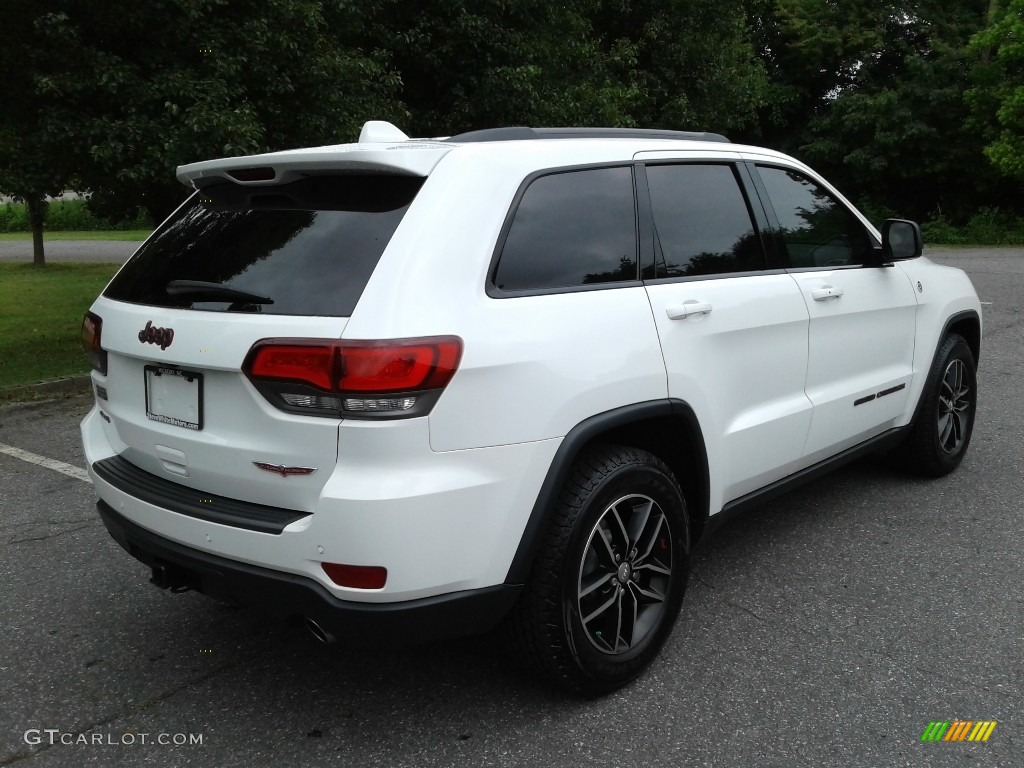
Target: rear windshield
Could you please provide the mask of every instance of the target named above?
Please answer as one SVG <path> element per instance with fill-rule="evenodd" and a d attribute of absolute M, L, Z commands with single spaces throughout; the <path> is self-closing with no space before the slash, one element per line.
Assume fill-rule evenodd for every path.
<path fill-rule="evenodd" d="M 107 298 L 146 305 L 213 311 L 237 311 L 287 315 L 350 316 L 379 259 L 424 180 L 410 176 L 354 176 L 311 177 L 285 185 L 257 188 L 225 183 L 203 188 L 189 199 L 132 257 L 103 293 Z M 171 281 L 196 281 L 206 284 L 205 291 L 184 291 L 179 284 L 168 291 Z M 218 285 L 227 290 L 223 296 L 217 294 Z"/>

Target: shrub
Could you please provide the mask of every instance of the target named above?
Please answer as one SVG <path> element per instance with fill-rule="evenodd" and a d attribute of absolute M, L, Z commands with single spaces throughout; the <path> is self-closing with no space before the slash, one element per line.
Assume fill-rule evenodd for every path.
<path fill-rule="evenodd" d="M 47 231 L 78 231 L 150 229 L 152 224 L 145 212 L 140 209 L 134 218 L 116 222 L 94 215 L 84 199 L 58 200 L 51 201 L 47 208 L 44 226 Z M 30 230 L 26 207 L 23 203 L 8 202 L 0 206 L 0 232 L 26 232 Z"/>
<path fill-rule="evenodd" d="M 9 202 L 0 206 L 0 232 L 6 232 L 27 231 L 29 227 L 26 208 L 23 204 Z"/>
<path fill-rule="evenodd" d="M 966 237 L 968 242 L 984 245 L 1016 245 L 1024 243 L 1024 220 L 1018 218 L 994 208 L 981 208 L 968 222 L 966 228 Z"/>
<path fill-rule="evenodd" d="M 960 245 L 966 242 L 963 231 L 955 226 L 940 212 L 936 214 L 931 218 L 922 223 L 921 227 L 923 240 L 926 245 Z"/>

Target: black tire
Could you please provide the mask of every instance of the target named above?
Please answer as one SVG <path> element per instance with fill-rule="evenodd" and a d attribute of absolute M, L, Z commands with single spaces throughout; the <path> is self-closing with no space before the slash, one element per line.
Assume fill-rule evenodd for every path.
<path fill-rule="evenodd" d="M 938 477 L 948 474 L 959 466 L 968 448 L 973 430 L 977 400 L 976 364 L 969 346 L 961 336 L 952 333 L 941 344 L 928 375 L 915 422 L 905 442 L 894 452 L 904 467 L 915 473 L 931 477 Z"/>
<path fill-rule="evenodd" d="M 525 591 L 509 618 L 511 640 L 525 662 L 569 690 L 589 697 L 610 692 L 633 680 L 651 663 L 670 633 L 684 596 L 689 567 L 690 543 L 689 522 L 684 497 L 669 467 L 654 455 L 638 449 L 616 446 L 597 446 L 580 455 L 563 488 L 539 547 Z"/>

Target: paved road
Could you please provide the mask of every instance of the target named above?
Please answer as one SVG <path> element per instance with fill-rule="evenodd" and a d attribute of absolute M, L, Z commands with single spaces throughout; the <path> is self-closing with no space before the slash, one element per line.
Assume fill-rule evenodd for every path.
<path fill-rule="evenodd" d="M 95 516 L 91 488 L 79 479 L 0 453 L 0 765 L 33 766 L 508 766 L 838 766 L 1024 766 L 1024 529 L 1022 515 L 1024 448 L 1024 251 L 988 250 L 935 254 L 936 260 L 965 266 L 987 303 L 978 424 L 970 453 L 957 474 L 938 481 L 911 480 L 872 462 L 856 464 L 731 523 L 697 553 L 683 614 L 660 660 L 649 673 L 616 695 L 595 701 L 570 700 L 517 671 L 497 651 L 494 637 L 401 651 L 316 646 L 304 632 L 190 594 L 172 595 L 146 584 L 147 573 L 109 538 Z M 0 442 L 80 467 L 76 425 L 89 403 L 74 399 L 0 411 Z M 920 743 L 920 735 L 931 720 L 996 720 L 999 724 L 986 744 Z M 157 745 L 162 735 L 168 740 L 200 737 L 203 744 Z M 29 729 L 41 732 L 35 745 L 24 740 Z"/>
<path fill-rule="evenodd" d="M 140 245 L 142 241 L 65 240 L 46 240 L 44 244 L 44 254 L 47 262 L 74 261 L 108 263 L 124 263 Z M 32 241 L 0 241 L 0 262 L 33 261 Z"/>

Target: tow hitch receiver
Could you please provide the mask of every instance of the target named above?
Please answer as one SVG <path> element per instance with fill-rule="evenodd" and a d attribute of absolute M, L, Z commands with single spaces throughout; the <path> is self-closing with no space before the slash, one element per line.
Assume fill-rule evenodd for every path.
<path fill-rule="evenodd" d="M 168 589 L 173 593 L 181 593 L 189 591 L 194 588 L 190 575 L 182 569 L 172 565 L 158 564 L 153 564 L 150 582 L 162 589 Z"/>

